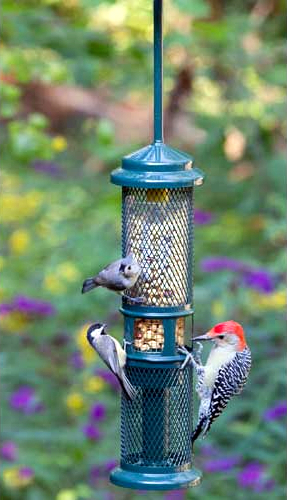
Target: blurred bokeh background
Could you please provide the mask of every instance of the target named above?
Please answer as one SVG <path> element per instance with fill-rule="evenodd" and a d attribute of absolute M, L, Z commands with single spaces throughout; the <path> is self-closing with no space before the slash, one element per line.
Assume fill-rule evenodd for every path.
<path fill-rule="evenodd" d="M 122 319 L 118 311 L 120 298 L 102 289 L 84 296 L 80 295 L 82 281 L 120 255 L 120 190 L 109 183 L 109 172 L 118 165 L 121 157 L 152 140 L 152 0 L 2 0 L 1 89 L 2 211 L 1 298 L 1 424 L 1 500 L 139 500 L 143 494 L 110 486 L 107 475 L 119 458 L 119 405 L 118 386 L 86 342 L 85 333 L 88 323 L 98 319 L 107 322 L 112 334 L 122 337 Z M 195 331 L 201 333 L 220 320 L 233 319 L 243 323 L 253 355 L 253 366 L 246 389 L 214 425 L 208 438 L 195 444 L 195 464 L 205 472 L 202 485 L 194 490 L 144 494 L 148 499 L 239 499 L 284 498 L 285 418 L 287 411 L 284 383 L 285 378 L 283 321 L 286 298 L 284 288 L 285 190 L 283 123 L 285 117 L 284 94 L 284 9 L 281 0 L 165 0 L 165 138 L 171 144 L 193 154 L 207 176 L 205 184 L 196 191 L 196 213 Z"/>

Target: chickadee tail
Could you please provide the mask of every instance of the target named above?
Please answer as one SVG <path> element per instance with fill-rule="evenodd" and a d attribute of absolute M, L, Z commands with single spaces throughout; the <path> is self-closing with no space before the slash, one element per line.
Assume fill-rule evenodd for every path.
<path fill-rule="evenodd" d="M 202 417 L 199 421 L 197 425 L 192 434 L 191 441 L 192 439 L 192 443 L 196 440 L 203 431 L 204 431 L 203 437 L 205 433 L 209 429 L 205 429 L 206 427 L 207 419 L 206 417 Z"/>
<path fill-rule="evenodd" d="M 98 286 L 96 282 L 95 282 L 93 278 L 89 278 L 85 280 L 82 287 L 82 292 L 83 294 L 90 291 Z"/>
<path fill-rule="evenodd" d="M 137 391 L 131 383 L 124 372 L 123 370 L 121 374 L 121 379 L 119 379 L 121 386 L 125 394 L 129 400 L 134 400 L 137 395 Z"/>

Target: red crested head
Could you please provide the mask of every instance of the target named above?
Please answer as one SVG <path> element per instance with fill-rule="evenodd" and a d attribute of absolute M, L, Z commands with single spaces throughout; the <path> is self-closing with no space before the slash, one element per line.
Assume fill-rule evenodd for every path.
<path fill-rule="evenodd" d="M 213 327 L 207 334 L 211 339 L 216 339 L 227 342 L 229 336 L 237 337 L 238 341 L 237 344 L 237 348 L 240 352 L 245 348 L 247 344 L 246 344 L 244 331 L 241 325 L 233 320 L 229 320 L 218 324 Z"/>

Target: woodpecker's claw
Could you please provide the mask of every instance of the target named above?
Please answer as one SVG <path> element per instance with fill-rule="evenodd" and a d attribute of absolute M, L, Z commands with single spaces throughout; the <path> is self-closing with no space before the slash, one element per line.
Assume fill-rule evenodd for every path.
<path fill-rule="evenodd" d="M 198 346 L 194 356 L 194 358 L 198 364 L 202 365 L 201 356 L 201 355 L 203 348 L 203 344 L 199 342 L 197 342 L 197 344 Z"/>
<path fill-rule="evenodd" d="M 196 342 L 198 346 L 197 351 L 197 355 L 198 355 L 200 356 L 202 352 L 203 348 L 203 344 L 200 342 Z"/>
<path fill-rule="evenodd" d="M 186 356 L 184 361 L 180 367 L 180 370 L 182 370 L 188 365 L 192 363 L 193 365 L 194 363 L 194 359 L 192 355 L 184 346 L 180 346 L 179 348 L 178 346 L 178 351 Z"/>

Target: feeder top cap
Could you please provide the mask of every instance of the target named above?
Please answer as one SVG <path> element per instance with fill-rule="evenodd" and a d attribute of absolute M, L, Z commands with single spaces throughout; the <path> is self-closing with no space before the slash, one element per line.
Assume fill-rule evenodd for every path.
<path fill-rule="evenodd" d="M 193 158 L 187 154 L 178 150 L 172 148 L 161 142 L 156 142 L 128 155 L 122 159 L 122 167 L 113 171 L 111 175 L 111 181 L 115 184 L 128 187 L 157 188 L 165 188 L 190 187 L 194 185 L 202 185 L 204 176 L 203 172 L 195 168 Z"/>

